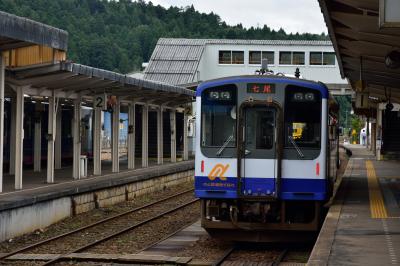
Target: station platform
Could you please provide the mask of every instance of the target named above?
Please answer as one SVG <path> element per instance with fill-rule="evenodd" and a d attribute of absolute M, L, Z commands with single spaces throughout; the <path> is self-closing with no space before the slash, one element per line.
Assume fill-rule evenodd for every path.
<path fill-rule="evenodd" d="M 39 188 L 45 186 L 75 181 L 72 177 L 72 165 L 69 166 L 65 166 L 59 169 L 55 169 L 55 176 L 54 183 L 52 184 L 47 183 L 46 180 L 47 169 L 45 168 L 38 172 L 33 171 L 33 169 L 23 169 L 23 190 L 35 188 Z M 4 174 L 3 189 L 3 193 L 0 193 L 1 196 L 5 193 L 19 191 L 14 188 L 15 179 L 14 175 Z M 112 164 L 111 160 L 103 160 L 101 164 L 102 166 L 102 175 L 108 175 L 112 174 Z M 96 177 L 92 174 L 93 172 L 93 163 L 88 163 L 87 168 L 87 172 L 88 176 L 80 178 L 85 179 Z M 120 160 L 120 173 L 129 171 L 128 166 L 127 160 Z M 141 158 L 136 158 L 135 163 L 135 170 L 142 169 L 142 162 Z M 157 162 L 157 158 L 149 158 L 148 162 L 150 167 L 158 166 Z M 164 164 L 170 164 L 170 159 L 164 158 Z M 183 160 L 177 158 L 178 162 Z"/>
<path fill-rule="evenodd" d="M 347 145 L 353 154 L 349 161 L 335 199 L 330 208 L 307 265 L 400 265 L 400 161 L 377 161 L 372 153 L 363 146 L 357 145 Z"/>
<path fill-rule="evenodd" d="M 139 168 L 132 170 L 122 170 L 118 173 L 111 173 L 111 166 L 107 167 L 103 167 L 103 175 L 99 176 L 91 176 L 77 180 L 73 180 L 70 173 L 73 169 L 65 168 L 56 171 L 55 181 L 58 183 L 50 184 L 45 183 L 45 177 L 43 177 L 43 172 L 39 173 L 35 173 L 32 171 L 24 171 L 25 176 L 24 181 L 24 185 L 25 189 L 16 191 L 11 190 L 13 178 L 6 179 L 6 187 L 9 192 L 0 193 L 0 211 L 17 208 L 36 203 L 73 195 L 81 194 L 87 192 L 119 186 L 160 176 L 168 175 L 194 169 L 194 160 L 184 161 L 174 163 L 164 163 L 163 165 L 151 164 L 146 168 Z"/>

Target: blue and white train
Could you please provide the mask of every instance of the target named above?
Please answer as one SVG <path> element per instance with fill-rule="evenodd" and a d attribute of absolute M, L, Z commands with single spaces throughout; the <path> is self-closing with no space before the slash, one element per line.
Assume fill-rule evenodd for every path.
<path fill-rule="evenodd" d="M 202 226 L 212 235 L 234 240 L 263 241 L 274 240 L 282 234 L 298 232 L 305 234 L 317 231 L 320 225 L 323 205 L 331 196 L 338 165 L 338 106 L 330 96 L 327 87 L 322 83 L 299 79 L 273 75 L 255 76 L 237 76 L 208 81 L 199 86 L 196 93 L 196 131 L 195 193 L 202 201 L 201 210 Z"/>

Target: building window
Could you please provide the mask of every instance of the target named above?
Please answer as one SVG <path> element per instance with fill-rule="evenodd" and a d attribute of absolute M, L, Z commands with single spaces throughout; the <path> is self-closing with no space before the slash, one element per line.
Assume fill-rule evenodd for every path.
<path fill-rule="evenodd" d="M 244 64 L 244 51 L 232 51 L 232 64 Z"/>
<path fill-rule="evenodd" d="M 219 51 L 219 64 L 244 64 L 244 51 L 234 51 L 223 50 Z"/>
<path fill-rule="evenodd" d="M 260 66 L 261 62 L 261 51 L 250 51 L 249 54 L 249 64 L 259 64 Z"/>
<path fill-rule="evenodd" d="M 286 52 L 280 52 L 279 60 L 279 64 L 284 65 L 304 65 L 305 63 L 305 53 L 303 52 L 288 52 L 284 51 Z"/>
<path fill-rule="evenodd" d="M 323 65 L 335 65 L 335 53 L 333 52 L 324 52 L 323 55 Z"/>
<path fill-rule="evenodd" d="M 293 52 L 292 55 L 292 64 L 295 65 L 304 65 L 305 63 L 305 53 L 303 52 Z"/>
<path fill-rule="evenodd" d="M 262 54 L 262 59 L 267 59 L 268 61 L 268 65 L 273 65 L 274 63 L 274 52 L 267 51 L 263 51 Z"/>
<path fill-rule="evenodd" d="M 322 65 L 322 52 L 310 52 L 310 65 Z"/>
<path fill-rule="evenodd" d="M 291 57 L 292 53 L 290 52 L 280 52 L 279 57 L 279 64 L 284 65 L 290 65 L 291 63 Z"/>
<path fill-rule="evenodd" d="M 231 64 L 231 51 L 219 51 L 219 64 Z"/>
<path fill-rule="evenodd" d="M 261 59 L 267 59 L 268 61 L 268 65 L 273 65 L 274 63 L 274 52 L 270 51 L 250 51 L 249 54 L 249 64 L 254 64 L 261 65 Z"/>
<path fill-rule="evenodd" d="M 335 53 L 333 52 L 310 52 L 310 65 L 335 65 Z"/>

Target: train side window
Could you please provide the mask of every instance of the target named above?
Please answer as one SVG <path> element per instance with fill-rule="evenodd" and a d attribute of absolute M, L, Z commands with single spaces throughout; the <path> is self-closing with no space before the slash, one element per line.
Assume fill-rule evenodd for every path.
<path fill-rule="evenodd" d="M 295 142 L 298 147 L 304 149 L 320 149 L 321 145 L 321 94 L 317 91 L 305 88 L 294 86 L 288 86 L 286 92 L 284 126 L 285 136 L 285 140 L 284 144 L 286 148 L 293 149 L 293 142 Z"/>
<path fill-rule="evenodd" d="M 237 86 L 229 84 L 231 85 L 226 85 L 208 88 L 202 92 L 201 101 L 201 148 L 203 153 L 208 157 L 229 156 L 233 156 L 236 150 L 231 148 L 236 148 L 236 103 L 237 99 L 236 94 Z"/>

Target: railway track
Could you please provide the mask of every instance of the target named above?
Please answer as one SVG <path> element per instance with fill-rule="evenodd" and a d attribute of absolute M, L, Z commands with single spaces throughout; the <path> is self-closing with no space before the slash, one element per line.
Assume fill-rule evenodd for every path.
<path fill-rule="evenodd" d="M 193 197 L 193 188 L 159 200 L 127 211 L 101 220 L 97 222 L 79 228 L 44 240 L 18 249 L 1 256 L 0 261 L 12 256 L 18 254 L 28 251 L 31 253 L 42 253 L 41 250 L 46 250 L 50 243 L 60 249 L 52 250 L 52 253 L 61 254 L 42 265 L 49 265 L 59 261 L 70 254 L 84 251 L 99 245 L 152 222 L 174 212 L 175 212 L 199 201 Z M 85 238 L 94 238 L 86 243 L 80 244 L 81 240 Z M 68 248 L 63 247 L 66 241 Z M 139 221 L 133 224 L 132 221 Z M 79 243 L 78 245 L 74 245 L 74 243 Z M 88 236 L 95 236 L 93 237 L 87 237 Z"/>
<path fill-rule="evenodd" d="M 265 261 L 261 261 L 257 259 L 256 261 L 252 261 L 251 257 L 255 255 L 249 256 L 245 255 L 250 251 L 245 251 L 238 246 L 233 246 L 226 251 L 212 266 L 237 266 L 246 265 L 269 266 L 278 266 L 282 261 L 285 257 L 289 249 L 283 249 L 278 252 L 276 251 L 255 251 L 261 255 L 266 255 L 264 254 L 270 252 L 272 258 Z M 246 252 L 243 254 L 234 254 L 242 251 Z"/>

